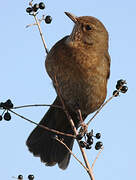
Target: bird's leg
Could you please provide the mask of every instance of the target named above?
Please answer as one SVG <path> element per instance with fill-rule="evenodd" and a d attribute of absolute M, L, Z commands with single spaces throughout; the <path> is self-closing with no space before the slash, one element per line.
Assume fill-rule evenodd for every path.
<path fill-rule="evenodd" d="M 87 129 L 88 127 L 84 122 L 82 116 L 81 110 L 79 109 L 77 109 L 78 119 L 79 117 L 81 127 L 79 131 L 79 134 L 82 134 L 83 136 L 87 133 Z"/>

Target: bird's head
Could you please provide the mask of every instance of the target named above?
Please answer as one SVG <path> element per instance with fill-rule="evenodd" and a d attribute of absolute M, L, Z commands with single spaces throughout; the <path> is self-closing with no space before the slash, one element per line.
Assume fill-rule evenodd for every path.
<path fill-rule="evenodd" d="M 76 41 L 83 43 L 87 45 L 94 46 L 102 46 L 102 48 L 108 48 L 108 33 L 106 29 L 102 23 L 97 19 L 95 17 L 89 16 L 85 16 L 77 17 L 71 13 L 65 12 L 65 13 L 74 23 L 75 24 L 71 34 L 70 36 L 70 40 L 74 42 L 78 42 Z"/>

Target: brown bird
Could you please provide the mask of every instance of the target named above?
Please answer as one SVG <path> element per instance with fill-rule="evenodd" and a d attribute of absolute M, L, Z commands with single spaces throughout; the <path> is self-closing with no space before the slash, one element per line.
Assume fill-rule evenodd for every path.
<path fill-rule="evenodd" d="M 66 14 L 74 23 L 74 27 L 71 34 L 65 37 L 56 43 L 52 48 L 48 54 L 45 62 L 46 70 L 53 82 L 54 88 L 56 89 L 54 77 L 56 77 L 61 96 L 63 99 L 68 111 L 72 118 L 75 124 L 76 128 L 78 128 L 80 124 L 76 111 L 77 111 L 77 106 L 82 111 L 83 120 L 91 113 L 95 111 L 101 106 L 104 101 L 106 97 L 107 91 L 107 81 L 109 77 L 110 73 L 110 57 L 108 51 L 108 33 L 106 29 L 102 23 L 97 19 L 91 16 L 87 16 L 77 17 L 70 13 L 66 12 Z M 39 156 L 44 163 L 48 166 L 52 166 L 58 163 L 58 166 L 62 169 L 66 169 L 69 163 L 70 158 L 70 154 L 67 149 L 53 138 L 53 133 L 45 130 L 37 126 L 32 132 L 28 138 L 26 143 L 29 149 L 35 156 Z M 41 124 L 48 127 L 65 133 L 69 133 L 73 134 L 73 131 L 64 111 L 61 109 L 53 107 L 50 107 L 48 111 L 43 118 L 39 124 Z M 58 136 L 63 138 L 63 142 L 72 150 L 74 139 L 70 137 L 64 136 Z M 57 105 L 62 106 L 61 102 L 58 96 L 57 96 L 53 104 L 53 105 Z"/>

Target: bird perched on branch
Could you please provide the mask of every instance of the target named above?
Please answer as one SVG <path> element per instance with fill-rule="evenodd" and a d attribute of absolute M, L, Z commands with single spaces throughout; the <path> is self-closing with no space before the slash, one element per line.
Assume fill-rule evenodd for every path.
<path fill-rule="evenodd" d="M 73 120 L 77 129 L 80 124 L 76 111 L 77 106 L 82 111 L 83 120 L 91 113 L 97 110 L 103 103 L 106 97 L 107 91 L 107 81 L 109 77 L 110 73 L 110 57 L 108 51 L 108 33 L 106 29 L 102 23 L 97 19 L 93 17 L 89 16 L 85 16 L 77 17 L 70 13 L 66 12 L 65 14 L 74 22 L 74 27 L 71 34 L 63 38 L 54 45 L 49 52 L 46 58 L 45 64 L 47 72 L 52 80 L 54 87 L 57 91 L 56 83 L 54 78 L 56 78 L 61 96 L 69 113 Z M 56 141 L 53 137 L 53 133 L 45 130 L 38 126 L 32 131 L 32 132 L 28 138 L 26 143 L 29 149 L 35 156 L 39 156 L 44 163 L 48 166 L 54 166 L 56 163 L 62 169 L 66 169 L 69 163 L 70 158 L 70 154 L 64 145 Z M 63 109 L 60 108 L 50 107 L 48 111 L 43 118 L 39 124 L 66 133 L 73 134 L 73 131 L 65 113 Z M 62 136 L 58 136 L 63 138 L 63 142 L 72 150 L 74 140 L 72 137 Z M 58 95 L 52 105 L 62 106 L 59 96 Z"/>

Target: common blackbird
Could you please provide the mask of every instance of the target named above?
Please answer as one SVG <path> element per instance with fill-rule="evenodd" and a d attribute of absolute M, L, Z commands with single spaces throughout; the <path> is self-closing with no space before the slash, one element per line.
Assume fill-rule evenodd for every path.
<path fill-rule="evenodd" d="M 66 106 L 68 111 L 72 118 L 75 124 L 76 128 L 78 128 L 80 123 L 77 114 L 77 107 L 82 111 L 83 120 L 91 113 L 95 111 L 101 106 L 104 101 L 106 97 L 107 91 L 107 81 L 109 77 L 110 73 L 110 57 L 108 51 L 108 33 L 105 27 L 99 20 L 94 17 L 89 16 L 85 16 L 77 17 L 70 13 L 66 12 L 66 14 L 74 23 L 74 27 L 71 34 L 63 38 L 54 45 L 49 52 L 46 58 L 45 64 L 47 72 L 52 80 L 54 87 L 57 91 L 59 86 L 60 94 Z M 26 143 L 30 151 L 35 156 L 39 156 L 42 162 L 43 162 L 48 166 L 52 166 L 58 163 L 58 166 L 62 169 L 66 169 L 69 163 L 70 158 L 70 154 L 64 145 L 55 140 L 53 133 L 45 130 L 37 126 L 32 132 L 28 138 Z M 69 133 L 73 134 L 73 131 L 64 111 L 60 108 L 50 107 L 48 111 L 44 116 L 39 124 L 43 125 L 48 127 L 65 133 Z M 64 143 L 72 150 L 74 139 L 70 137 L 64 136 L 59 135 L 58 138 L 62 138 Z M 62 106 L 61 102 L 58 95 L 52 105 Z M 56 78 L 58 85 L 57 88 L 55 79 Z"/>

